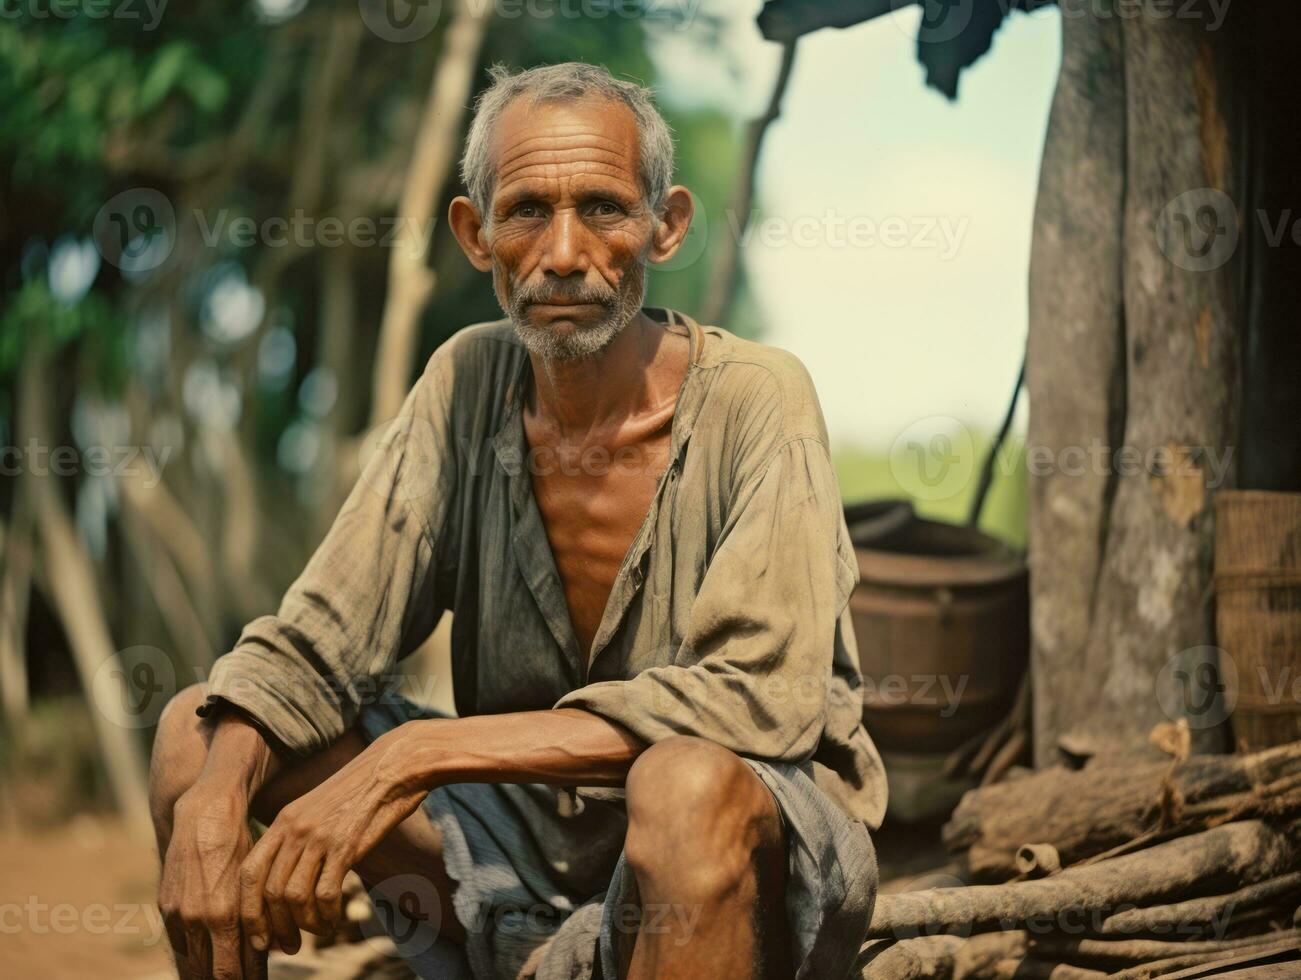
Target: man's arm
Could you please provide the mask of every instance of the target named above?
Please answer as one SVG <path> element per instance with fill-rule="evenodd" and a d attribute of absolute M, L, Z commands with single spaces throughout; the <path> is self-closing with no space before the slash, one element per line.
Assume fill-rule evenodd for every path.
<path fill-rule="evenodd" d="M 239 869 L 252 846 L 247 819 L 251 800 L 279 765 L 277 751 L 287 758 L 312 756 L 334 742 L 353 726 L 364 694 L 362 684 L 421 643 L 434 628 L 446 602 L 436 589 L 440 537 L 455 489 L 456 461 L 449 406 L 462 356 L 455 338 L 437 350 L 404 404 L 402 416 L 391 425 L 307 567 L 286 593 L 276 615 L 261 617 L 246 626 L 235 648 L 217 661 L 206 682 L 217 721 L 201 776 L 160 820 L 171 824 L 159 895 L 160 906 L 172 911 L 172 939 L 178 950 L 185 950 L 196 975 L 239 976 L 248 951 L 239 931 Z"/>
<path fill-rule="evenodd" d="M 317 931 L 340 922 L 343 875 L 413 812 L 433 787 L 454 782 L 541 783 L 556 785 L 622 785 L 632 763 L 647 746 L 623 727 L 580 709 L 558 709 L 452 719 L 412 720 L 382 736 L 327 781 L 283 809 L 274 824 L 248 855 L 240 874 L 240 912 L 244 933 L 258 950 L 268 949 L 273 938 L 283 948 L 297 948 L 299 928 Z"/>
<path fill-rule="evenodd" d="M 423 791 L 451 782 L 536 783 L 564 786 L 621 786 L 633 761 L 647 746 L 623 727 L 579 709 L 555 709 L 455 719 L 435 719 L 412 722 L 396 729 L 392 753 L 396 761 L 405 755 L 406 782 Z"/>
<path fill-rule="evenodd" d="M 239 870 L 252 846 L 247 818 L 252 797 L 281 767 L 278 759 L 258 729 L 236 711 L 225 711 L 217 718 L 203 770 L 193 785 L 177 801 L 172 811 L 170 842 L 163 860 L 158 903 L 174 949 L 185 954 L 185 976 L 260 976 L 260 965 L 239 932 L 237 895 Z"/>

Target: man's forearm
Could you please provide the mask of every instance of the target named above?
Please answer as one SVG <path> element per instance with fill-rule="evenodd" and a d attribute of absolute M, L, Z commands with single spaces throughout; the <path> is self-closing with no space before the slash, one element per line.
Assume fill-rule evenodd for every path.
<path fill-rule="evenodd" d="M 633 761 L 648 746 L 619 725 L 580 709 L 556 709 L 454 719 L 421 720 L 403 725 L 392 733 L 391 744 L 384 745 L 379 766 L 393 766 L 397 782 L 424 788 L 455 782 L 530 782 L 564 786 L 587 785 L 622 785 Z"/>
<path fill-rule="evenodd" d="M 209 790 L 224 794 L 235 793 L 250 802 L 258 791 L 281 767 L 281 762 L 258 729 L 237 711 L 220 712 L 214 722 L 215 727 L 204 766 L 195 784 L 195 789 L 201 792 Z"/>

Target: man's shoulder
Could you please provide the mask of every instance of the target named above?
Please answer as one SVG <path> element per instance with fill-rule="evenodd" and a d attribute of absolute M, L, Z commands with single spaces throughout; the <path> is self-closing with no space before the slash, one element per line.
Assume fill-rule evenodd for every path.
<path fill-rule="evenodd" d="M 716 368 L 717 376 L 712 387 L 721 402 L 739 406 L 747 416 L 763 415 L 787 438 L 812 437 L 825 441 L 825 428 L 817 395 L 811 376 L 803 363 L 795 354 L 778 347 L 741 337 L 717 327 L 707 327 L 704 366 Z M 712 356 L 709 351 L 710 339 L 714 341 Z"/>
<path fill-rule="evenodd" d="M 473 324 L 458 330 L 437 347 L 426 363 L 424 373 L 429 382 L 440 388 L 446 387 L 448 396 L 458 382 L 480 387 L 510 380 L 526 353 L 508 319 Z"/>
<path fill-rule="evenodd" d="M 457 330 L 435 350 L 434 358 L 441 357 L 455 364 L 480 363 L 502 358 L 515 359 L 523 353 L 523 347 L 509 319 L 501 319 L 472 324 Z"/>

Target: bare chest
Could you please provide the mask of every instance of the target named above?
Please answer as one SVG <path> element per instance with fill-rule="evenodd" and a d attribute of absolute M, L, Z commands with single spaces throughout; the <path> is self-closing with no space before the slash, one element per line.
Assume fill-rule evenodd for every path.
<path fill-rule="evenodd" d="M 648 513 L 669 457 L 669 432 L 667 425 L 634 444 L 616 448 L 592 447 L 534 452 L 533 489 L 566 598 L 572 626 L 585 658 L 590 652 L 618 572 Z"/>

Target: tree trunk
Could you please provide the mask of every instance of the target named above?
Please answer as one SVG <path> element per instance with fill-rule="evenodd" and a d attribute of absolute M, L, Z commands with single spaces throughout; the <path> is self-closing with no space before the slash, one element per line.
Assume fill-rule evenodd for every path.
<path fill-rule="evenodd" d="M 127 700 L 120 672 L 100 669 L 118 656 L 100 600 L 93 563 L 77 535 L 52 474 L 39 475 L 27 469 L 23 479 L 41 541 L 43 567 L 53 602 L 65 632 L 88 705 L 109 782 L 129 833 L 143 841 L 152 841 L 143 755 L 130 729 L 114 722 L 100 698 L 106 697 L 115 704 Z M 34 439 L 38 445 L 52 446 L 49 407 L 43 395 L 49 376 L 38 338 L 32 336 L 20 379 L 21 445 Z"/>
<path fill-rule="evenodd" d="M 1063 74 L 1053 122 L 1044 165 L 1032 276 L 1029 375 L 1032 405 L 1030 464 L 1034 483 L 1030 519 L 1037 762 L 1052 763 L 1059 748 L 1084 754 L 1142 745 L 1154 723 L 1187 716 L 1196 752 L 1220 750 L 1225 709 L 1219 697 L 1211 624 L 1212 490 L 1232 482 L 1231 440 L 1237 412 L 1236 323 L 1231 290 L 1236 216 L 1227 197 L 1229 147 L 1220 109 L 1218 56 L 1204 23 L 1196 18 L 1065 17 Z M 1117 191 L 1123 186 L 1123 231 L 1117 225 Z"/>
<path fill-rule="evenodd" d="M 3 721 L 7 726 L 21 725 L 25 719 L 29 703 L 28 675 L 26 665 L 26 624 L 31 581 L 32 542 L 31 525 L 22 484 L 15 488 L 12 522 L 5 533 L 0 533 L 0 553 L 4 559 L 4 566 L 0 571 L 0 696 L 3 707 Z"/>
<path fill-rule="evenodd" d="M 417 134 L 397 215 L 399 221 L 395 245 L 389 257 L 388 288 L 375 359 L 371 424 L 372 428 L 395 418 L 409 389 L 417 346 L 419 321 L 434 288 L 434 274 L 427 261 L 432 219 L 446 180 L 455 163 L 461 121 L 471 93 L 479 52 L 486 28 L 486 17 L 477 5 L 467 1 L 456 4 L 456 12 L 443 38 L 443 52 L 438 60 Z"/>
<path fill-rule="evenodd" d="M 1118 18 L 1089 15 L 1062 18 L 1062 66 L 1047 131 L 1035 216 L 1030 269 L 1026 382 L 1030 400 L 1028 463 L 1030 467 L 1029 533 L 1034 739 L 1036 765 L 1055 762 L 1058 735 L 1073 727 L 1095 701 L 1104 678 L 1081 667 L 1102 560 L 1103 531 L 1114 488 L 1109 472 L 1065 472 L 1053 462 L 1080 447 L 1112 443 L 1123 422 L 1122 204 L 1124 191 L 1125 97 L 1121 28 Z"/>

